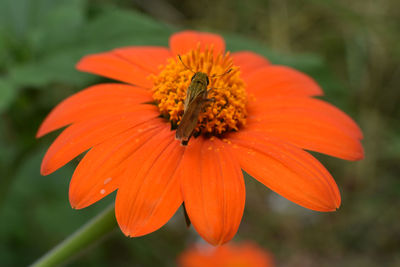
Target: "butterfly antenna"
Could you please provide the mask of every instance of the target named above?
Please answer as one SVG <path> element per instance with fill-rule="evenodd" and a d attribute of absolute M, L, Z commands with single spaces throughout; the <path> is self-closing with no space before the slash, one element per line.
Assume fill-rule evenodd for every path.
<path fill-rule="evenodd" d="M 196 73 L 184 63 L 180 55 L 178 53 L 178 57 L 184 67 L 194 73 Z"/>
<path fill-rule="evenodd" d="M 223 73 L 221 74 L 216 75 L 218 74 L 215 74 L 211 76 L 212 78 L 219 77 L 223 76 L 229 73 L 233 70 L 232 65 L 228 66 L 230 67 Z"/>

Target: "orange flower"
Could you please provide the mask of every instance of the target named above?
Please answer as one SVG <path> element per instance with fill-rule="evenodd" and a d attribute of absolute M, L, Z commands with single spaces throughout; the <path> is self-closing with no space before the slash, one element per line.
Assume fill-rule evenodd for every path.
<path fill-rule="evenodd" d="M 115 206 L 117 220 L 122 231 L 129 236 L 140 236 L 155 231 L 166 223 L 183 203 L 194 227 L 203 238 L 213 244 L 224 244 L 235 235 L 242 217 L 245 201 L 245 189 L 242 169 L 275 192 L 304 207 L 319 211 L 334 211 L 340 206 L 340 194 L 335 182 L 329 173 L 316 159 L 303 149 L 315 151 L 348 160 L 363 159 L 363 149 L 359 140 L 363 137 L 360 129 L 347 115 L 328 103 L 310 97 L 323 94 L 321 89 L 311 78 L 289 67 L 272 65 L 264 58 L 251 52 L 225 53 L 224 40 L 218 35 L 188 31 L 171 35 L 169 49 L 162 47 L 129 47 L 84 57 L 77 65 L 78 69 L 125 82 L 94 85 L 64 100 L 49 114 L 38 131 L 38 137 L 62 127 L 68 126 L 51 145 L 42 162 L 41 173 L 45 175 L 52 173 L 83 152 L 88 151 L 75 170 L 70 185 L 69 197 L 72 207 L 80 209 L 90 205 L 118 189 Z M 207 73 L 210 81 L 208 97 L 214 99 L 205 105 L 192 138 L 185 148 L 174 138 L 177 126 L 182 118 L 186 93 L 193 73 L 184 66 L 182 62 L 191 69 Z M 233 64 L 232 72 L 212 79 L 212 75 L 222 73 Z M 181 63 L 177 57 L 179 53 L 183 59 Z"/>
<path fill-rule="evenodd" d="M 270 267 L 274 266 L 271 255 L 255 244 L 249 242 L 245 243 L 235 245 L 230 243 L 217 247 L 213 247 L 202 245 L 195 246 L 185 251 L 179 256 L 178 261 L 180 267 L 235 267 Z"/>

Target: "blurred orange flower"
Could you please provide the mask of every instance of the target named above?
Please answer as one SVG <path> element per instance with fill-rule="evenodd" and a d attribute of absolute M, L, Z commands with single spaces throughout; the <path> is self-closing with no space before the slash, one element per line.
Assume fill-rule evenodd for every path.
<path fill-rule="evenodd" d="M 225 53 L 225 41 L 215 34 L 186 31 L 171 35 L 169 47 L 129 47 L 84 57 L 77 65 L 78 69 L 124 82 L 94 85 L 64 100 L 49 114 L 38 131 L 38 138 L 59 128 L 67 126 L 50 147 L 43 160 L 40 172 L 44 175 L 52 173 L 83 152 L 88 151 L 75 170 L 70 185 L 69 197 L 72 207 L 79 209 L 86 207 L 118 189 L 115 206 L 117 220 L 122 231 L 129 236 L 140 236 L 155 231 L 166 223 L 183 203 L 194 227 L 203 238 L 213 244 L 224 244 L 235 235 L 241 220 L 245 203 L 245 189 L 242 169 L 273 191 L 302 206 L 316 211 L 333 211 L 340 206 L 340 194 L 335 182 L 327 170 L 304 149 L 315 151 L 348 160 L 363 159 L 362 134 L 355 122 L 337 108 L 312 96 L 322 95 L 321 89 L 310 77 L 289 67 L 273 65 L 261 56 L 250 52 Z M 210 79 L 209 98 L 213 99 L 200 113 L 193 137 L 185 148 L 175 138 L 175 130 L 183 115 L 186 92 L 193 74 L 188 68 L 207 73 Z M 232 66 L 232 72 L 213 79 L 214 74 L 222 73 Z M 181 55 L 182 63 L 176 58 Z"/>
<path fill-rule="evenodd" d="M 212 247 L 204 245 L 193 246 L 193 247 L 185 251 L 179 256 L 178 261 L 179 267 L 270 267 L 274 266 L 271 255 L 255 244 L 248 242 L 240 244 L 233 244 L 229 243 L 218 247 Z"/>

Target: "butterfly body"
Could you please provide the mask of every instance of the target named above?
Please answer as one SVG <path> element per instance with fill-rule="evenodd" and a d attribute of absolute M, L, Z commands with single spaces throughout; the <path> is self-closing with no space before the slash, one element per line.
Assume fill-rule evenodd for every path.
<path fill-rule="evenodd" d="M 207 98 L 208 89 L 206 88 L 209 84 L 209 79 L 207 74 L 202 72 L 196 72 L 192 77 L 190 85 L 189 85 L 184 103 L 184 112 L 181 120 L 176 131 L 176 139 L 180 140 L 182 145 L 187 145 L 191 136 L 192 136 L 198 122 L 198 118 L 200 113 L 203 109 L 206 103 L 213 100 Z"/>

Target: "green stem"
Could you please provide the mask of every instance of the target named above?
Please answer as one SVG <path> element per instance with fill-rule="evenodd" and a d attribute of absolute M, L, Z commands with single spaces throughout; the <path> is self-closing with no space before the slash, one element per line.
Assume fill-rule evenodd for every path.
<path fill-rule="evenodd" d="M 113 230 L 117 225 L 114 214 L 114 203 L 113 203 L 108 207 L 101 213 L 87 223 L 79 229 L 73 234 L 51 250 L 44 255 L 31 265 L 33 267 L 45 267 L 56 266 L 64 262 L 94 242 Z"/>

